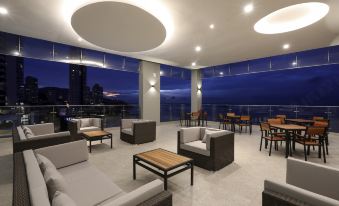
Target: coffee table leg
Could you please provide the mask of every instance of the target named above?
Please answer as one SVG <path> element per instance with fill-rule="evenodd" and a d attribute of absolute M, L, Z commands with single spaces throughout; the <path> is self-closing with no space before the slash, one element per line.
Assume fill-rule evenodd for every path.
<path fill-rule="evenodd" d="M 135 181 L 136 177 L 136 161 L 135 163 L 136 160 L 134 156 L 133 158 L 133 178 Z"/>
<path fill-rule="evenodd" d="M 165 171 L 164 174 L 164 190 L 167 190 L 167 171 Z"/>
<path fill-rule="evenodd" d="M 193 163 L 190 163 L 191 169 L 191 186 L 193 186 L 194 180 L 194 167 Z"/>

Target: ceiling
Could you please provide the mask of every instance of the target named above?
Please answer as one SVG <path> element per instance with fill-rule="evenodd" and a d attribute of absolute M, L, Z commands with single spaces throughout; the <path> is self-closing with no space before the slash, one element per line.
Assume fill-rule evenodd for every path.
<path fill-rule="evenodd" d="M 92 12 L 79 12 L 80 7 L 100 1 L 98 0 L 1 0 L 0 5 L 8 8 L 9 14 L 5 16 L 0 16 L 0 30 L 7 32 L 57 42 L 75 46 L 123 55 L 160 63 L 189 68 L 198 68 L 229 63 L 299 51 L 339 44 L 339 0 L 333 0 L 317 1 L 327 3 L 330 7 L 330 12 L 325 18 L 305 28 L 291 32 L 271 35 L 256 33 L 253 28 L 254 24 L 263 17 L 279 9 L 292 5 L 310 1 L 302 0 L 181 0 L 116 0 L 120 2 L 128 3 L 143 9 L 159 19 L 166 29 L 166 37 L 163 42 L 164 33 L 151 35 L 153 33 L 164 32 L 161 26 L 148 27 L 146 20 L 149 15 L 139 18 L 131 18 L 128 12 L 124 15 L 117 17 L 113 14 L 107 14 L 107 20 L 104 25 L 93 23 L 92 19 L 103 20 L 99 18 Z M 118 18 L 123 22 L 128 20 L 132 25 L 142 25 L 140 32 L 140 40 L 134 34 L 133 40 L 138 40 L 142 46 L 148 35 L 152 43 L 156 42 L 153 49 L 141 52 L 121 52 L 110 50 L 119 46 L 118 50 L 123 51 L 124 39 L 123 33 L 125 25 L 116 26 L 120 22 L 112 18 Z M 98 43 L 102 38 L 98 38 L 109 23 L 115 24 L 116 33 L 111 29 L 110 34 L 105 36 L 106 40 Z M 75 10 L 83 19 L 77 19 L 77 24 L 82 26 L 73 29 L 71 18 Z M 254 9 L 251 13 L 244 13 L 243 8 L 249 3 L 253 3 Z M 86 34 L 90 34 L 91 39 L 85 36 L 81 42 L 78 37 Z M 282 44 L 290 44 L 290 48 L 286 50 L 282 49 Z M 201 46 L 201 52 L 195 52 L 195 46 Z M 209 28 L 210 24 L 215 24 L 214 30 Z M 147 19 L 154 24 L 158 24 L 155 20 Z M 197 66 L 192 67 L 191 62 L 196 62 Z M 111 49 L 107 49 L 95 45 L 100 45 Z M 98 31 L 97 36 L 91 31 Z M 82 34 L 80 30 L 87 30 Z M 110 36 L 112 43 L 108 41 Z M 109 47 L 108 43 L 114 45 Z M 86 28 L 86 19 L 88 23 Z M 130 46 L 126 44 L 126 48 Z"/>

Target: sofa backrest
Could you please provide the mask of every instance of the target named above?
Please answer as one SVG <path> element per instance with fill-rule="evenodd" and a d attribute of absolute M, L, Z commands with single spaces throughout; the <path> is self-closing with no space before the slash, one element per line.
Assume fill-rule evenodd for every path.
<path fill-rule="evenodd" d="M 338 200 L 339 200 L 339 192 L 338 188 L 339 182 L 339 171 L 338 169 L 325 166 L 318 164 L 303 161 L 292 158 L 288 158 L 287 161 L 287 166 L 286 181 L 287 183 L 304 189 L 322 195 Z"/>
<path fill-rule="evenodd" d="M 54 124 L 52 123 L 45 123 L 43 124 L 28 125 L 24 125 L 27 127 L 31 129 L 35 137 L 36 136 L 41 135 L 50 134 L 55 132 L 54 128 Z"/>
<path fill-rule="evenodd" d="M 36 149 L 35 152 L 42 155 L 46 157 L 55 165 L 57 169 L 61 168 L 88 160 L 88 151 L 87 144 L 86 140 L 78 140 L 80 141 L 75 141 L 67 143 Z"/>
<path fill-rule="evenodd" d="M 42 173 L 40 169 L 36 158 L 32 150 L 27 150 L 23 152 L 23 154 L 27 176 L 28 186 L 31 204 L 33 206 L 49 206 L 50 204 L 48 196 L 48 193 L 45 181 Z"/>
<path fill-rule="evenodd" d="M 132 128 L 133 126 L 133 122 L 140 121 L 139 119 L 121 119 L 121 129 L 125 129 Z"/>
<path fill-rule="evenodd" d="M 15 129 L 17 129 L 17 132 L 19 136 L 20 141 L 21 140 L 26 140 L 27 138 L 21 126 L 19 126 Z"/>
<path fill-rule="evenodd" d="M 188 128 L 181 128 L 180 131 L 180 143 L 182 144 L 199 140 L 201 139 L 201 127 L 192 127 Z"/>

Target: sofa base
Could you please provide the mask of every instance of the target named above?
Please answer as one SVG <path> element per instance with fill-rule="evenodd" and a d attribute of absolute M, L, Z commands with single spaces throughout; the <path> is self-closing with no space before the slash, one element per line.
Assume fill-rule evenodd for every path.
<path fill-rule="evenodd" d="M 121 140 L 131 144 L 140 144 L 147 143 L 155 141 L 156 138 L 151 136 L 150 136 L 143 138 L 137 138 L 131 135 L 129 135 L 125 133 L 121 132 L 120 134 L 120 138 Z"/>
<path fill-rule="evenodd" d="M 268 193 L 264 191 L 263 193 L 262 191 L 262 206 L 300 206 L 282 199 L 280 199 L 280 198 Z"/>

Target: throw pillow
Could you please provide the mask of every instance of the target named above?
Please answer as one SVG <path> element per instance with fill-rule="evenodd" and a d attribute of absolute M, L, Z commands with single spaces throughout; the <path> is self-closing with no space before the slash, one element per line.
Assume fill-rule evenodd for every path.
<path fill-rule="evenodd" d="M 67 193 L 67 184 L 62 175 L 55 169 L 51 167 L 50 167 L 48 168 L 47 168 L 44 174 L 44 178 L 47 186 L 48 194 L 50 200 L 52 203 L 52 200 L 57 190 L 58 191 L 65 193 Z"/>
<path fill-rule="evenodd" d="M 203 143 L 206 143 L 208 135 L 215 133 L 217 131 L 213 131 L 206 129 L 205 132 L 204 136 L 202 140 Z"/>
<path fill-rule="evenodd" d="M 91 126 L 90 121 L 90 119 L 88 118 L 83 118 L 85 119 L 81 119 L 81 128 L 86 127 L 90 127 Z"/>
<path fill-rule="evenodd" d="M 44 156 L 40 154 L 36 154 L 37 159 L 40 169 L 43 175 L 47 169 L 47 168 L 51 168 L 50 167 L 54 169 L 56 169 L 55 165 L 47 158 Z"/>
<path fill-rule="evenodd" d="M 76 206 L 75 202 L 66 194 L 62 192 L 58 191 L 56 191 L 53 197 L 52 204 L 52 206 Z"/>
<path fill-rule="evenodd" d="M 23 130 L 26 137 L 29 138 L 33 137 L 34 135 L 34 134 L 30 128 L 25 126 L 23 126 Z"/>

